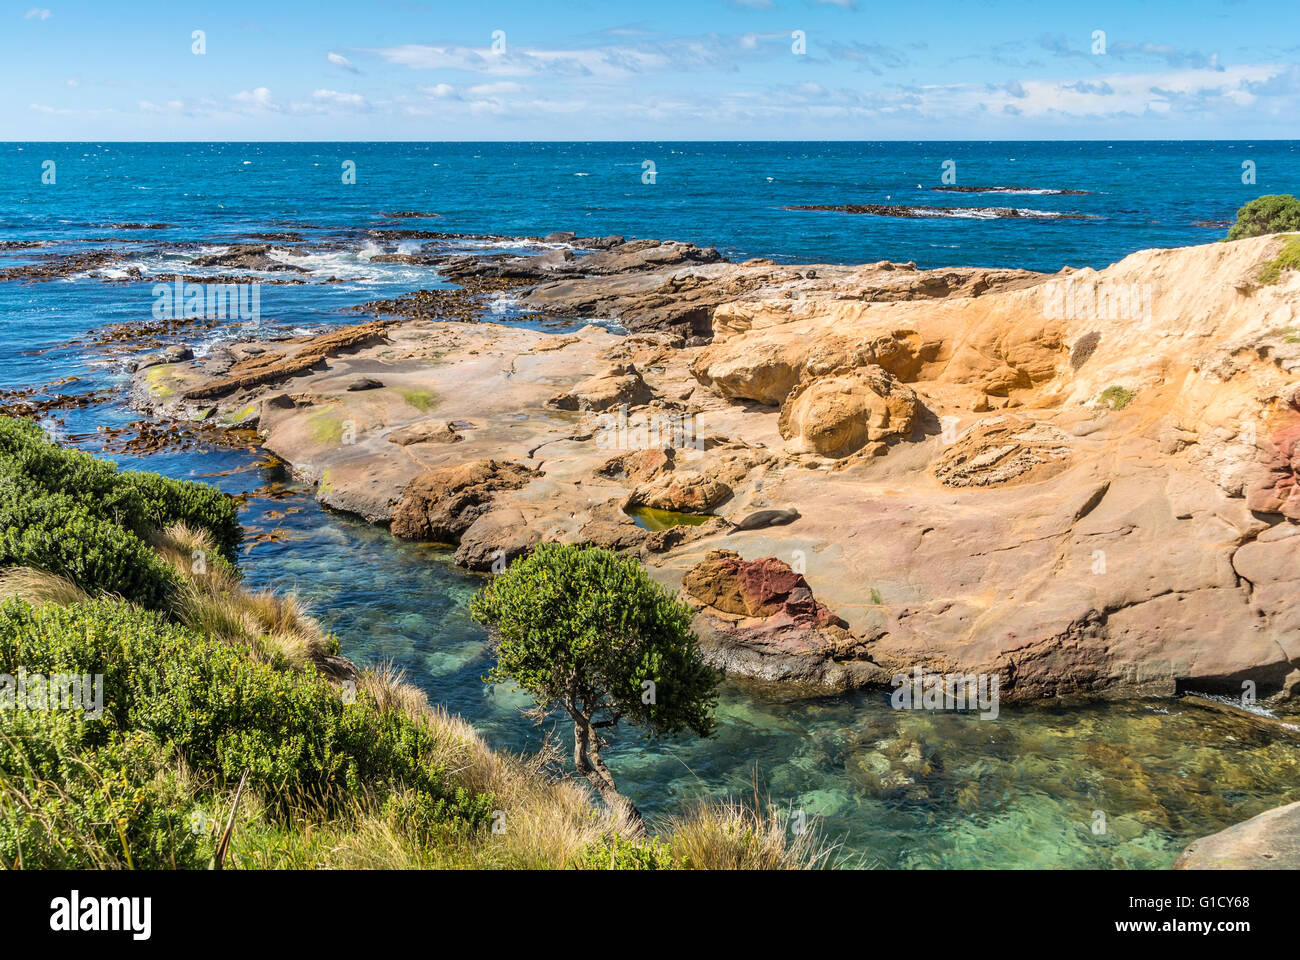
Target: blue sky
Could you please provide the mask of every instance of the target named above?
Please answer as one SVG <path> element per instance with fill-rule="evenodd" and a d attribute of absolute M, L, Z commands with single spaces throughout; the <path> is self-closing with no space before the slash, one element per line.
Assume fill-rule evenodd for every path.
<path fill-rule="evenodd" d="M 1276 0 L 1063 3 L 828 0 L 643 0 L 639 2 L 316 0 L 309 2 L 127 3 L 0 0 L 0 73 L 6 95 L 0 105 L 0 140 L 240 140 L 963 139 L 1300 138 L 1300 5 Z M 193 52 L 195 30 L 203 31 L 205 53 Z"/>

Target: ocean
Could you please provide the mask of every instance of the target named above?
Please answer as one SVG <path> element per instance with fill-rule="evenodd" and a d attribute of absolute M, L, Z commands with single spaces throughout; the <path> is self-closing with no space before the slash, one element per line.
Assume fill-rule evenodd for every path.
<path fill-rule="evenodd" d="M 1297 142 L 693 143 L 0 144 L 0 269 L 111 246 L 123 257 L 44 282 L 0 281 L 0 390 L 81 396 L 86 406 L 45 412 L 45 424 L 66 440 L 135 467 L 211 482 L 241 496 L 250 545 L 241 562 L 250 585 L 297 591 L 355 660 L 396 663 L 431 696 L 476 723 L 495 747 L 530 751 L 564 724 L 533 725 L 521 716 L 518 692 L 481 683 L 489 664 L 485 636 L 467 617 L 466 599 L 483 581 L 453 566 L 442 548 L 400 542 L 356 519 L 326 511 L 255 449 L 196 444 L 150 452 L 122 447 L 117 431 L 142 418 L 126 404 L 126 355 L 114 338 L 151 321 L 153 277 L 183 270 L 200 252 L 262 233 L 301 237 L 306 249 L 283 255 L 317 282 L 262 287 L 258 331 L 234 321 L 177 336 L 199 354 L 225 339 L 266 331 L 308 332 L 356 320 L 345 308 L 443 282 L 427 266 L 370 262 L 381 249 L 369 229 L 401 227 L 443 235 L 402 239 L 399 250 L 517 247 L 553 231 L 681 239 L 716 247 L 729 258 L 824 263 L 913 260 L 920 266 L 1101 267 L 1139 249 L 1216 241 L 1243 202 L 1265 193 L 1300 193 Z M 893 867 L 1164 867 L 1192 839 L 1300 797 L 1295 741 L 1171 701 L 1004 708 L 999 718 L 891 710 L 883 692 L 803 699 L 730 682 L 723 693 L 716 739 L 646 743 L 625 730 L 607 757 L 622 789 L 650 816 L 671 814 L 698 796 L 762 796 L 779 809 L 803 812 L 855 865 Z M 786 209 L 800 205 L 936 206 L 935 216 L 907 218 Z M 1015 192 L 975 193 L 938 187 L 1015 187 Z M 437 215 L 394 222 L 384 215 L 399 211 Z"/>

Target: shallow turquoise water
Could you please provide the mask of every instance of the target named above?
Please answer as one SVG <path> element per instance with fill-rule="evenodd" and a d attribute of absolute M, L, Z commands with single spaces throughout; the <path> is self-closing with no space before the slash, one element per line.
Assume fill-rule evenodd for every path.
<path fill-rule="evenodd" d="M 855 865 L 890 867 L 1166 867 L 1191 839 L 1300 797 L 1300 740 L 1173 701 L 1004 709 L 996 720 L 971 714 L 895 711 L 884 691 L 804 700 L 734 682 L 723 689 L 717 737 L 648 744 L 624 729 L 608 756 L 621 788 L 650 815 L 670 813 L 699 795 L 760 797 L 782 810 L 799 811 Z M 303 497 L 282 528 L 301 539 L 254 545 L 244 564 L 250 584 L 295 589 L 340 637 L 344 653 L 364 663 L 393 662 L 435 699 L 471 719 L 495 747 L 531 751 L 550 732 L 567 748 L 572 726 L 556 722 L 537 727 L 520 717 L 527 698 L 480 680 L 491 666 L 485 634 L 466 617 L 466 601 L 484 579 L 451 566 L 446 551 L 395 540 L 380 528 L 328 514 Z M 288 501 L 251 503 L 245 521 L 259 527 L 259 512 L 284 510 Z M 1097 810 L 1105 814 L 1105 833 L 1094 833 Z"/>

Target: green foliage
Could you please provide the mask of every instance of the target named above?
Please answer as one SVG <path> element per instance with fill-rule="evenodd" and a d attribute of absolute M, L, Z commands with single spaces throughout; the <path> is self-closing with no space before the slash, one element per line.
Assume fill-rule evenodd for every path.
<path fill-rule="evenodd" d="M 702 737 L 711 734 L 719 673 L 703 662 L 691 627 L 692 609 L 655 583 L 638 562 L 603 549 L 544 543 L 529 555 L 519 559 L 471 599 L 471 616 L 496 630 L 498 661 L 488 679 L 498 682 L 511 681 L 532 695 L 540 705 L 570 704 L 591 718 L 601 713 L 610 721 L 624 719 L 645 729 L 647 737 L 680 732 L 688 727 Z"/>
<path fill-rule="evenodd" d="M 189 801 L 174 772 L 165 765 L 161 745 L 144 733 L 124 734 L 97 745 L 86 730 L 98 722 L 70 710 L 6 711 L 0 717 L 0 866 L 48 869 L 84 869 L 88 867 L 200 868 L 211 852 L 191 827 Z"/>
<path fill-rule="evenodd" d="M 1257 278 L 1261 284 L 1270 285 L 1278 282 L 1284 270 L 1300 270 L 1300 238 L 1293 238 L 1287 241 L 1277 256 L 1270 262 L 1262 266 Z"/>
<path fill-rule="evenodd" d="M 210 532 L 223 560 L 233 565 L 242 534 L 234 503 L 214 487 L 133 471 L 119 472 L 115 464 L 56 444 L 32 421 L 0 418 L 0 565 L 28 565 L 67 576 L 88 592 L 109 591 L 149 607 L 163 607 L 174 586 L 175 575 L 145 542 L 152 532 L 179 522 Z"/>
<path fill-rule="evenodd" d="M 1230 230 L 1226 239 L 1230 241 L 1268 234 L 1300 231 L 1300 200 L 1291 195 L 1265 195 L 1249 202 L 1239 209 L 1236 222 Z"/>
<path fill-rule="evenodd" d="M 1122 410 L 1132 402 L 1136 395 L 1133 391 L 1118 385 L 1113 385 L 1103 390 L 1099 398 L 1101 403 L 1113 410 Z"/>
<path fill-rule="evenodd" d="M 581 861 L 575 865 L 577 869 L 592 870 L 660 870 L 689 869 L 689 862 L 674 859 L 668 843 L 657 838 L 651 838 L 638 842 L 627 839 L 620 835 L 615 835 L 610 842 L 589 844 L 585 850 Z"/>
<path fill-rule="evenodd" d="M 188 481 L 178 481 L 152 473 L 137 471 L 124 471 L 118 475 L 119 481 L 138 493 L 140 504 L 133 522 L 153 529 L 162 530 L 176 523 L 184 523 L 190 527 L 207 531 L 224 559 L 233 564 L 237 559 L 237 550 L 244 536 L 233 500 L 214 486 Z"/>
<path fill-rule="evenodd" d="M 13 565 L 31 566 L 67 576 L 88 592 L 108 591 L 149 607 L 162 607 L 176 583 L 172 569 L 138 536 L 106 519 L 91 515 L 82 503 L 62 493 L 49 493 L 31 484 L 0 474 L 0 566 Z"/>
<path fill-rule="evenodd" d="M 21 852 L 26 865 L 60 863 L 58 848 L 76 848 L 76 837 L 65 830 L 85 828 L 111 848 L 120 824 L 127 834 L 118 840 L 135 858 L 153 865 L 193 865 L 201 851 L 186 838 L 188 805 L 182 804 L 171 773 L 180 761 L 205 780 L 227 787 L 248 769 L 250 786 L 261 787 L 282 813 L 305 803 L 316 809 L 341 810 L 360 795 L 409 790 L 428 798 L 422 813 L 428 819 L 457 819 L 474 828 L 486 821 L 490 801 L 449 787 L 443 769 L 431 760 L 435 744 L 432 733 L 403 712 L 379 710 L 369 696 L 359 691 L 352 705 L 316 670 L 284 671 L 254 660 L 246 647 L 224 644 L 165 622 L 160 615 L 106 600 L 36 607 L 15 599 L 0 606 L 0 672 L 103 674 L 103 715 L 96 720 L 74 710 L 0 710 L 0 775 L 5 791 L 58 807 L 62 817 L 51 830 L 28 809 L 32 802 L 0 804 L 0 858 L 12 864 Z"/>
<path fill-rule="evenodd" d="M 473 796 L 460 786 L 444 795 L 436 796 L 424 790 L 405 789 L 391 793 L 383 803 L 382 814 L 391 825 L 409 839 L 422 846 L 435 846 L 453 834 L 464 834 L 490 822 L 493 813 L 491 797 L 481 795 Z"/>

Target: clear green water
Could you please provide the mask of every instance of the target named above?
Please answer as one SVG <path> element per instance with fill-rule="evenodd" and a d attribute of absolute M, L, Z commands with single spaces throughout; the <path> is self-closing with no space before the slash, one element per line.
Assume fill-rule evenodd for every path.
<path fill-rule="evenodd" d="M 1300 797 L 1300 739 L 1178 702 L 1157 701 L 1064 707 L 1003 708 L 997 720 L 980 720 L 977 715 L 894 711 L 884 691 L 804 700 L 734 683 L 724 687 L 715 739 L 647 743 L 625 730 L 608 757 L 621 787 L 650 815 L 668 814 L 700 795 L 764 796 L 779 807 L 805 811 L 826 837 L 841 841 L 851 864 L 884 867 L 1167 867 L 1190 840 Z M 394 662 L 432 697 L 470 719 L 499 748 L 531 751 L 550 730 L 567 742 L 569 728 L 559 722 L 535 727 L 518 713 L 528 703 L 516 692 L 480 681 L 491 665 L 485 635 L 467 618 L 466 601 L 483 580 L 452 566 L 444 550 L 395 540 L 382 529 L 324 512 L 304 495 L 284 500 L 251 500 L 244 519 L 254 530 L 278 528 L 291 539 L 256 544 L 243 561 L 250 585 L 295 589 L 339 637 L 345 654 L 363 663 Z M 1106 833 L 1093 833 L 1095 810 L 1105 814 Z M 290 505 L 302 512 L 267 519 Z"/>
<path fill-rule="evenodd" d="M 681 525 L 701 525 L 714 518 L 710 515 L 703 515 L 678 512 L 648 507 L 635 507 L 626 511 L 640 527 L 653 531 L 658 531 Z"/>

